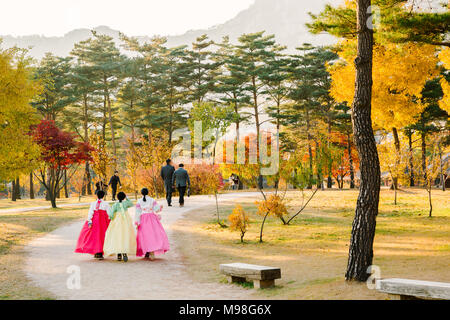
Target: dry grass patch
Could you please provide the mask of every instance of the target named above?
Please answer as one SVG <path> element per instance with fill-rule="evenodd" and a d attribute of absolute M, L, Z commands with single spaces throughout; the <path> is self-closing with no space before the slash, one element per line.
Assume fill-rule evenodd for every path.
<path fill-rule="evenodd" d="M 264 230 L 264 243 L 258 243 L 259 229 L 262 218 L 256 215 L 256 209 L 252 199 L 223 203 L 221 209 L 223 218 L 230 214 L 235 204 L 239 203 L 250 214 L 252 221 L 243 245 L 239 240 L 239 233 L 224 229 L 214 223 L 215 208 L 197 210 L 188 214 L 174 226 L 182 244 L 179 248 L 183 254 L 192 276 L 199 281 L 212 282 L 221 282 L 226 279 L 218 271 L 220 263 L 242 262 L 282 267 L 282 278 L 274 289 L 257 291 L 254 298 L 287 299 L 387 299 L 386 295 L 368 289 L 364 284 L 346 283 L 343 278 L 346 269 L 349 240 L 357 191 L 332 191 L 319 192 L 305 212 L 294 221 L 291 226 L 283 226 L 280 220 L 269 218 Z M 374 251 L 375 255 L 374 264 L 380 266 L 383 277 L 399 277 L 425 280 L 450 282 L 450 211 L 449 194 L 441 191 L 434 191 L 435 217 L 427 218 L 428 206 L 426 190 L 414 189 L 399 192 L 399 205 L 393 205 L 393 192 L 386 190 L 382 191 Z M 289 192 L 287 196 L 292 213 L 301 205 L 301 192 Z"/>
<path fill-rule="evenodd" d="M 35 286 L 27 279 L 25 273 L 21 270 L 24 264 L 25 258 L 24 246 L 31 240 L 52 231 L 62 225 L 85 216 L 86 214 L 86 208 L 78 208 L 74 209 L 65 209 L 45 210 L 21 213 L 0 214 L 0 299 L 53 299 L 54 297 L 49 293 Z"/>
<path fill-rule="evenodd" d="M 0 210 L 9 209 L 24 208 L 37 207 L 46 206 L 50 206 L 50 202 L 42 198 L 38 199 L 30 199 L 18 200 L 15 202 L 8 199 L 0 199 Z M 81 197 L 81 201 L 78 197 L 56 199 L 57 205 L 66 204 L 70 204 L 85 203 L 94 201 L 95 197 L 91 196 Z"/>

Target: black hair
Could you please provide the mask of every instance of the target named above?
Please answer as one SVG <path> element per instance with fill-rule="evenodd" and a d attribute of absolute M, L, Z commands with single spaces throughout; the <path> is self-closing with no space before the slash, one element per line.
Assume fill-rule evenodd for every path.
<path fill-rule="evenodd" d="M 169 165 L 171 161 L 171 159 L 167 159 L 169 160 L 166 160 L 167 165 Z"/>
<path fill-rule="evenodd" d="M 105 195 L 105 192 L 101 190 L 99 190 L 98 192 L 97 190 L 97 195 L 98 199 L 103 199 Z"/>
<path fill-rule="evenodd" d="M 184 164 L 179 164 L 179 167 L 182 168 L 184 167 Z"/>
<path fill-rule="evenodd" d="M 147 188 L 143 188 L 141 191 L 141 193 L 143 196 L 143 200 L 144 202 L 148 201 L 146 199 L 146 197 L 149 193 L 148 189 Z"/>
<path fill-rule="evenodd" d="M 119 192 L 117 196 L 117 197 L 120 203 L 121 202 L 124 200 L 125 200 L 126 196 L 127 195 L 123 192 Z"/>
<path fill-rule="evenodd" d="M 120 173 L 116 170 L 114 173 L 117 174 L 115 173 Z"/>

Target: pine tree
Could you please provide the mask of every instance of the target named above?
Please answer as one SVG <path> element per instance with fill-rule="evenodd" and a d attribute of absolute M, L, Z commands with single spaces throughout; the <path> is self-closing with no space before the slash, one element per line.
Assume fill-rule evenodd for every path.
<path fill-rule="evenodd" d="M 57 57 L 48 52 L 40 62 L 35 71 L 35 79 L 40 81 L 43 87 L 42 93 L 33 101 L 33 105 L 42 115 L 46 120 L 61 120 L 57 117 L 60 116 L 64 109 L 70 102 L 68 96 L 66 85 L 71 69 L 70 58 L 65 58 Z"/>
<path fill-rule="evenodd" d="M 103 135 L 106 139 L 106 127 L 108 123 L 111 134 L 111 141 L 114 155 L 117 156 L 116 132 L 117 126 L 115 116 L 117 109 L 113 107 L 112 98 L 117 92 L 120 83 L 121 69 L 123 60 L 119 50 L 116 46 L 112 37 L 106 35 L 102 35 L 92 30 L 93 37 L 87 40 L 77 43 L 71 53 L 74 56 L 82 63 L 90 66 L 92 72 L 95 76 L 95 83 L 97 86 L 96 94 L 103 98 L 103 106 L 102 110 L 103 116 L 102 123 Z"/>
<path fill-rule="evenodd" d="M 249 34 L 245 34 L 238 38 L 239 43 L 236 47 L 236 64 L 233 65 L 233 71 L 242 74 L 246 79 L 244 87 L 244 91 L 250 96 L 251 100 L 250 105 L 253 110 L 253 114 L 256 131 L 256 146 L 257 154 L 260 155 L 261 127 L 262 123 L 261 114 L 265 111 L 262 110 L 263 104 L 262 97 L 265 92 L 265 85 L 262 80 L 268 61 L 283 49 L 283 48 L 276 44 L 274 35 L 265 36 L 263 32 Z M 258 181 L 258 187 L 262 190 L 262 177 L 260 174 Z"/>
<path fill-rule="evenodd" d="M 235 47 L 230 42 L 228 37 L 224 37 L 222 42 L 219 44 L 219 48 L 213 57 L 218 62 L 220 70 L 215 88 L 215 92 L 218 96 L 215 100 L 221 104 L 233 106 L 234 113 L 233 116 L 233 121 L 235 125 L 236 146 L 240 140 L 240 132 L 241 124 L 247 123 L 250 117 L 248 113 L 243 110 L 245 106 L 249 105 L 250 101 L 250 97 L 244 89 L 246 79 L 246 75 L 239 71 L 239 59 L 235 54 Z"/>
<path fill-rule="evenodd" d="M 213 52 L 208 49 L 215 43 L 209 39 L 207 35 L 203 35 L 198 37 L 194 43 L 192 43 L 192 49 L 186 51 L 186 55 L 184 57 L 184 62 L 189 73 L 189 78 L 185 85 L 188 89 L 188 99 L 193 102 L 200 104 L 205 101 L 206 96 L 210 93 L 214 91 L 219 64 L 213 59 Z"/>

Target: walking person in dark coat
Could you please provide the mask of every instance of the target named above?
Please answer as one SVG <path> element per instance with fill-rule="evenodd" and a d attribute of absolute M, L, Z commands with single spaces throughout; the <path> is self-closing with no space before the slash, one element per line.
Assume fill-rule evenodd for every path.
<path fill-rule="evenodd" d="M 190 180 L 188 172 L 184 169 L 184 165 L 180 163 L 179 168 L 179 169 L 174 172 L 172 179 L 172 185 L 176 186 L 179 192 L 180 197 L 179 200 L 180 207 L 184 207 L 184 196 L 188 187 L 190 187 Z"/>
<path fill-rule="evenodd" d="M 166 166 L 162 167 L 161 172 L 161 178 L 163 178 L 166 195 L 166 199 L 169 207 L 173 206 L 172 205 L 172 198 L 173 184 L 172 180 L 175 169 L 170 159 L 169 158 L 166 162 Z"/>
<path fill-rule="evenodd" d="M 115 171 L 114 175 L 112 176 L 108 185 L 111 185 L 112 191 L 112 201 L 116 201 L 115 197 L 116 197 L 117 190 L 117 186 L 119 185 L 122 186 L 121 183 L 120 179 L 118 175 L 118 171 Z"/>

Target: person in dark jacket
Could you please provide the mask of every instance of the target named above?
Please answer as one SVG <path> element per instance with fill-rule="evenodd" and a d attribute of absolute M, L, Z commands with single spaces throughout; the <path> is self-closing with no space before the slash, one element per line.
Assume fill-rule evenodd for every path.
<path fill-rule="evenodd" d="M 116 197 L 117 190 L 117 186 L 119 185 L 122 186 L 121 183 L 120 179 L 118 175 L 118 171 L 115 171 L 114 175 L 112 176 L 108 185 L 110 185 L 112 189 L 112 201 L 116 201 L 115 197 Z"/>
<path fill-rule="evenodd" d="M 173 186 L 172 180 L 175 169 L 170 159 L 169 158 L 166 162 L 166 166 L 162 167 L 161 172 L 161 178 L 163 178 L 166 195 L 166 199 L 169 207 L 173 205 L 171 204 L 172 200 L 172 196 Z"/>
<path fill-rule="evenodd" d="M 174 172 L 172 179 L 172 185 L 176 186 L 179 192 L 179 197 L 180 195 L 179 201 L 180 207 L 184 207 L 184 196 L 188 187 L 190 187 L 190 180 L 188 172 L 184 169 L 184 165 L 180 163 L 179 168 L 179 169 Z"/>

